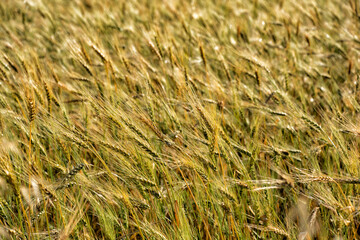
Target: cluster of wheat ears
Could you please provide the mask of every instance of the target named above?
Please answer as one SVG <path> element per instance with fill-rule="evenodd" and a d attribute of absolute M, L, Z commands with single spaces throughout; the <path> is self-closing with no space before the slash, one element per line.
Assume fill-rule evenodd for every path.
<path fill-rule="evenodd" d="M 360 8 L 358 0 L 306 0 L 302 1 L 234 0 L 168 0 L 73 0 L 0 0 L 0 239 L 272 239 L 356 239 L 360 233 L 360 153 L 359 124 Z"/>

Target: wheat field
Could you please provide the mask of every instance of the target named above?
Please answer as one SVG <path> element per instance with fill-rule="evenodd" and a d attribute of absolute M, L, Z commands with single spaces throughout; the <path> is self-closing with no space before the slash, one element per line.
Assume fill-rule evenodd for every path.
<path fill-rule="evenodd" d="M 0 239 L 208 239 L 358 239 L 360 232 L 360 160 L 360 114 L 359 70 L 360 62 L 360 9 L 358 0 L 288 0 L 189 0 L 185 1 L 175 0 L 0 0 Z"/>

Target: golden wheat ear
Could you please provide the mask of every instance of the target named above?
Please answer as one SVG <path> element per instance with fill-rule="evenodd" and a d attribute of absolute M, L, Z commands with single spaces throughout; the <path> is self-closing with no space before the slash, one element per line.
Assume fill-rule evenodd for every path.
<path fill-rule="evenodd" d="M 34 98 L 30 95 L 29 94 L 27 98 L 27 102 L 28 118 L 30 123 L 31 123 L 35 120 L 36 112 L 35 106 L 35 102 Z"/>

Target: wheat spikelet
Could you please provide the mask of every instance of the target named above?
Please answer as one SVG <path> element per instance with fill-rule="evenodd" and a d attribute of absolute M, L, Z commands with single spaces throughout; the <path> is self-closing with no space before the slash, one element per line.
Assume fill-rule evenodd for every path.
<path fill-rule="evenodd" d="M 129 74 L 131 74 L 130 64 L 129 64 L 128 60 L 124 57 L 122 57 L 122 61 L 125 66 L 126 69 Z"/>
<path fill-rule="evenodd" d="M 140 182 L 145 185 L 153 186 L 153 187 L 157 185 L 154 183 L 154 182 L 143 177 L 132 177 L 132 179 L 133 179 Z"/>
<path fill-rule="evenodd" d="M 181 23 L 184 30 L 187 35 L 188 35 L 189 39 L 192 39 L 192 35 L 191 32 L 186 25 L 185 21 L 182 19 L 181 18 Z"/>
<path fill-rule="evenodd" d="M 232 76 L 231 78 L 230 72 L 227 65 L 224 60 L 223 57 L 221 61 L 222 61 L 223 68 L 225 72 L 227 78 L 230 83 L 232 80 Z"/>
<path fill-rule="evenodd" d="M 48 85 L 44 80 L 43 82 L 45 91 L 47 99 L 48 107 L 48 112 L 51 113 L 51 103 L 52 95 L 50 91 L 50 89 Z"/>
<path fill-rule="evenodd" d="M 260 86 L 261 85 L 261 81 L 260 76 L 258 70 L 256 70 L 255 73 L 255 77 L 257 85 Z"/>
<path fill-rule="evenodd" d="M 54 103 L 57 107 L 60 107 L 60 104 L 56 97 L 52 94 L 51 93 L 51 98 Z"/>
<path fill-rule="evenodd" d="M 92 62 L 90 56 L 88 54 L 82 41 L 80 43 L 80 49 L 83 56 L 87 64 L 91 66 L 92 64 Z"/>
<path fill-rule="evenodd" d="M 103 52 L 101 52 L 99 48 L 92 44 L 91 46 L 92 48 L 96 53 L 102 60 L 104 63 L 108 62 L 107 58 Z"/>
<path fill-rule="evenodd" d="M 285 231 L 276 227 L 272 226 L 264 226 L 251 224 L 247 224 L 247 227 L 255 229 L 262 231 L 269 232 L 273 232 L 280 235 L 284 236 L 288 238 L 290 238 L 290 235 Z"/>
<path fill-rule="evenodd" d="M 127 209 L 130 210 L 134 209 L 133 208 L 132 202 L 131 201 L 129 197 L 126 193 L 123 193 L 122 197 L 121 195 L 120 197 L 120 201 L 121 199 Z"/>
<path fill-rule="evenodd" d="M 78 185 L 74 182 L 68 182 L 70 183 L 65 183 L 61 184 L 54 189 L 57 190 L 61 190 L 67 188 L 74 187 L 72 186 Z"/>
<path fill-rule="evenodd" d="M 159 139 L 164 140 L 165 136 L 164 135 L 152 122 L 147 119 L 143 117 L 140 117 L 142 122 L 146 124 L 157 136 Z"/>
<path fill-rule="evenodd" d="M 40 104 L 43 105 L 45 104 L 44 99 L 42 94 L 37 87 L 35 87 L 33 88 L 35 95 L 35 96 L 39 101 Z"/>
<path fill-rule="evenodd" d="M 271 114 L 273 115 L 282 116 L 287 116 L 287 114 L 283 112 L 275 111 L 270 109 L 266 110 Z"/>
<path fill-rule="evenodd" d="M 155 158 L 156 159 L 160 159 L 160 156 L 148 146 L 145 144 L 141 142 L 141 141 L 134 137 L 133 139 L 135 140 L 136 144 L 151 156 Z"/>
<path fill-rule="evenodd" d="M 208 179 L 208 177 L 204 171 L 199 165 L 189 162 L 184 166 L 183 167 L 183 168 L 197 173 L 204 181 L 207 181 Z"/>
<path fill-rule="evenodd" d="M 230 208 L 229 204 L 227 204 L 224 202 L 220 202 L 219 204 L 220 206 L 226 214 L 230 214 L 231 212 L 231 206 Z"/>
<path fill-rule="evenodd" d="M 236 200 L 236 196 L 233 195 L 233 194 L 221 187 L 218 188 L 220 192 L 221 193 L 230 200 L 235 202 Z"/>
<path fill-rule="evenodd" d="M 37 239 L 59 239 L 60 235 L 60 230 L 56 229 L 53 229 L 49 231 L 37 232 L 32 233 L 30 236 Z"/>
<path fill-rule="evenodd" d="M 169 51 L 169 56 L 171 67 L 173 70 L 174 68 L 174 59 L 173 52 L 171 47 L 169 47 L 168 53 Z"/>
<path fill-rule="evenodd" d="M 220 135 L 225 142 L 230 146 L 231 146 L 231 143 L 229 138 L 225 133 L 222 128 L 219 129 Z"/>
<path fill-rule="evenodd" d="M 284 236 L 288 238 L 290 238 L 289 234 L 285 231 L 279 228 L 272 226 L 267 226 L 265 229 L 265 231 L 270 231 L 280 235 Z"/>
<path fill-rule="evenodd" d="M 217 143 L 217 131 L 215 131 L 215 133 L 214 131 L 210 140 L 209 151 L 211 156 L 213 156 L 215 151 L 215 146 Z"/>
<path fill-rule="evenodd" d="M 126 84 L 127 88 L 129 91 L 130 92 L 134 92 L 134 87 L 135 89 L 133 82 L 129 77 L 130 76 L 126 75 L 124 76 L 124 80 Z"/>
<path fill-rule="evenodd" d="M 195 152 L 195 157 L 199 159 L 197 160 L 199 160 L 204 164 L 208 166 L 213 170 L 216 171 L 218 170 L 216 166 L 209 160 L 208 160 L 200 155 L 201 154 L 196 154 Z"/>
<path fill-rule="evenodd" d="M 272 91 L 266 99 L 265 102 L 265 104 L 269 102 L 271 98 L 273 98 L 275 95 L 276 93 L 277 95 L 278 91 Z"/>
<path fill-rule="evenodd" d="M 184 69 L 184 78 L 186 86 L 189 86 L 189 80 L 188 71 L 186 67 Z"/>
<path fill-rule="evenodd" d="M 29 68 L 27 64 L 24 60 L 19 61 L 21 62 L 22 67 L 24 70 L 27 76 L 29 73 L 28 68 Z"/>
<path fill-rule="evenodd" d="M 348 75 L 350 75 L 352 71 L 353 67 L 353 62 L 350 58 L 349 60 L 348 63 L 349 61 L 348 66 L 348 72 L 347 70 Z"/>
<path fill-rule="evenodd" d="M 34 54 L 34 61 L 33 61 L 35 65 L 36 69 L 37 78 L 40 80 L 41 80 L 43 75 L 42 70 L 42 68 L 40 66 L 39 60 L 37 56 Z"/>
<path fill-rule="evenodd" d="M 200 138 L 194 137 L 192 137 L 192 139 L 201 143 L 207 146 L 210 146 L 210 142 L 206 140 Z M 207 134 L 205 137 L 207 138 Z M 205 129 L 204 132 L 206 133 Z"/>
<path fill-rule="evenodd" d="M 128 128 L 137 135 L 141 138 L 147 142 L 149 142 L 148 138 L 138 129 L 135 125 L 121 117 L 121 119 Z"/>
<path fill-rule="evenodd" d="M 138 209 L 142 210 L 146 210 L 150 208 L 149 204 L 148 204 L 144 201 L 139 200 L 134 198 L 130 198 L 130 201 L 132 205 L 133 206 Z"/>
<path fill-rule="evenodd" d="M 82 164 L 79 164 L 69 171 L 69 173 L 64 176 L 62 180 L 62 183 L 64 183 L 70 180 L 71 179 L 79 172 L 84 168 L 85 164 L 81 163 Z"/>
<path fill-rule="evenodd" d="M 20 202 L 21 200 L 20 188 L 16 178 L 15 177 L 12 173 L 6 172 L 6 179 L 8 183 L 9 183 L 13 190 L 15 195 L 19 200 Z"/>
<path fill-rule="evenodd" d="M 206 70 L 207 67 L 207 63 L 205 53 L 202 45 L 200 43 L 199 48 L 200 53 L 204 66 Z"/>
<path fill-rule="evenodd" d="M 101 140 L 99 140 L 99 143 L 104 146 L 117 152 L 124 156 L 124 157 L 131 158 L 130 154 L 129 154 L 119 147 L 113 145 L 109 143 L 107 143 Z"/>
<path fill-rule="evenodd" d="M 146 191 L 156 198 L 159 199 L 162 197 L 161 193 L 160 193 L 152 188 L 145 188 Z"/>
<path fill-rule="evenodd" d="M 153 43 L 150 41 L 149 40 L 148 44 L 153 53 L 155 53 L 155 54 L 158 58 L 160 61 L 162 58 L 162 57 L 159 52 L 155 47 Z"/>
<path fill-rule="evenodd" d="M 81 131 L 82 130 L 77 130 L 77 128 L 76 128 L 72 130 L 73 133 L 78 136 L 79 139 L 85 143 L 85 144 L 90 143 L 90 141 L 88 137 L 89 136 L 84 135 Z"/>
<path fill-rule="evenodd" d="M 196 108 L 200 114 L 200 115 L 203 120 L 205 124 L 205 125 L 210 132 L 214 132 L 213 128 L 210 123 L 208 119 L 206 117 L 202 109 L 198 106 Z"/>
<path fill-rule="evenodd" d="M 63 133 L 63 135 L 73 142 L 84 148 L 88 148 L 88 145 L 83 141 L 67 133 Z"/>
<path fill-rule="evenodd" d="M 248 184 L 243 181 L 236 179 L 232 179 L 230 180 L 231 184 L 242 187 L 243 188 L 249 189 L 250 188 Z"/>
<path fill-rule="evenodd" d="M 1 207 L 5 207 L 4 206 L 9 209 L 11 209 L 11 207 L 9 203 L 4 199 L 1 197 L 0 198 L 0 203 Z"/>
<path fill-rule="evenodd" d="M 114 64 L 111 60 L 111 58 L 108 62 L 108 64 L 107 64 L 109 67 L 110 72 L 112 81 L 115 83 L 116 79 L 117 79 L 116 74 L 114 67 Z"/>
<path fill-rule="evenodd" d="M 70 76 L 70 79 L 82 82 L 92 83 L 92 82 L 89 78 L 83 77 L 76 77 Z"/>
<path fill-rule="evenodd" d="M 14 63 L 4 54 L 3 57 L 13 70 L 17 73 L 19 72 L 17 65 Z"/>
<path fill-rule="evenodd" d="M 49 68 L 50 66 L 51 74 L 56 83 L 59 83 L 60 81 L 59 77 L 58 76 L 55 72 L 52 66 L 50 64 Z"/>
<path fill-rule="evenodd" d="M 360 179 L 355 179 L 339 178 L 334 178 L 336 179 L 332 179 L 335 181 L 341 183 L 356 184 L 360 184 Z"/>
<path fill-rule="evenodd" d="M 87 99 L 83 99 L 79 98 L 81 99 L 73 99 L 64 101 L 63 103 L 68 103 L 66 104 L 73 103 L 79 103 L 86 102 L 89 100 Z"/>
<path fill-rule="evenodd" d="M 145 193 L 145 191 L 143 185 L 138 181 L 132 181 L 132 182 L 136 187 L 136 188 L 143 197 L 146 196 Z"/>
<path fill-rule="evenodd" d="M 0 72 L 2 76 L 3 79 L 6 80 L 7 80 L 8 77 L 6 73 L 2 67 L 0 67 Z"/>
<path fill-rule="evenodd" d="M 162 58 L 164 57 L 164 55 L 160 44 L 158 36 L 159 34 L 158 32 L 157 35 L 153 38 L 155 38 L 155 42 L 159 53 Z"/>
<path fill-rule="evenodd" d="M 315 224 L 317 215 L 319 208 L 320 207 L 315 207 L 312 212 L 310 216 L 309 227 L 311 229 L 313 229 Z"/>
<path fill-rule="evenodd" d="M 207 182 L 209 178 L 208 177 L 208 176 L 204 171 L 203 169 L 197 166 L 194 167 L 194 168 L 197 174 L 201 177 L 204 182 Z"/>
<path fill-rule="evenodd" d="M 89 65 L 81 60 L 78 60 L 79 62 L 86 71 L 87 71 L 90 76 L 94 76 L 94 75 Z"/>
<path fill-rule="evenodd" d="M 302 151 L 297 149 L 286 149 L 288 150 L 284 150 L 282 151 L 286 151 L 290 153 L 297 154 L 302 153 Z"/>
<path fill-rule="evenodd" d="M 111 121 L 116 124 L 116 125 L 122 129 L 124 128 L 122 123 L 119 121 L 114 117 L 110 115 L 105 116 Z M 96 111 L 99 112 L 99 110 Z"/>
<path fill-rule="evenodd" d="M 151 169 L 154 167 L 153 162 L 152 162 L 145 158 L 144 160 L 143 158 L 142 164 L 143 162 L 143 166 L 145 169 L 147 174 L 153 179 L 155 179 L 155 174 L 153 170 Z"/>
<path fill-rule="evenodd" d="M 103 82 L 102 82 L 98 79 L 96 78 L 95 80 L 96 86 L 100 95 L 101 98 L 104 98 L 104 86 Z"/>
<path fill-rule="evenodd" d="M 322 130 L 322 127 L 314 121 L 309 118 L 305 116 L 300 117 L 313 129 L 319 132 L 323 131 Z"/>
<path fill-rule="evenodd" d="M 232 142 L 231 146 L 235 148 L 235 150 L 239 151 L 241 153 L 246 155 L 250 157 L 252 156 L 252 153 L 247 150 L 244 148 L 236 144 L 233 144 Z"/>
<path fill-rule="evenodd" d="M 311 179 L 311 182 L 334 182 L 334 179 L 328 176 L 318 176 L 320 177 L 315 177 Z"/>
<path fill-rule="evenodd" d="M 29 118 L 30 123 L 34 121 L 35 119 L 36 112 L 35 107 L 35 102 L 33 98 L 29 95 L 27 99 L 28 116 Z"/>
<path fill-rule="evenodd" d="M 220 153 L 220 157 L 222 157 L 228 165 L 229 164 L 232 162 L 233 162 L 229 157 L 227 153 L 227 150 L 223 147 L 225 146 L 220 145 L 219 147 Z"/>

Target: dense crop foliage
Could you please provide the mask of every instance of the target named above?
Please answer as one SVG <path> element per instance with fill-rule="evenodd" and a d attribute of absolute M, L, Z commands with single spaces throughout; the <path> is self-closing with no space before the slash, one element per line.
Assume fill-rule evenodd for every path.
<path fill-rule="evenodd" d="M 201 0 L 137 1 L 97 0 L 0 0 L 0 238 L 11 239 L 285 239 L 352 239 L 358 237 L 360 221 L 359 154 L 360 141 L 359 106 L 360 5 L 358 0 L 251 1 Z"/>

